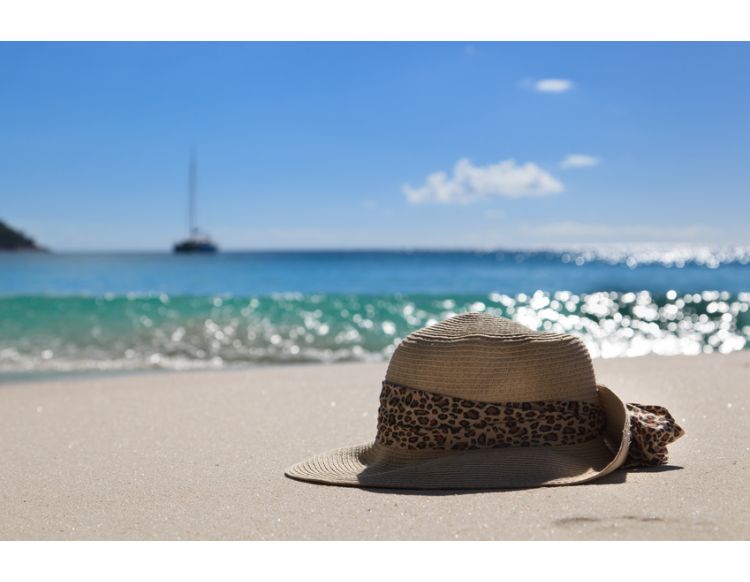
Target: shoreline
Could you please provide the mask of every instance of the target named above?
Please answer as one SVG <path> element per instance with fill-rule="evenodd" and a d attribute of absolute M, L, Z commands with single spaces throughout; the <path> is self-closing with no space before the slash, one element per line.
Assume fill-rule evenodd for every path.
<path fill-rule="evenodd" d="M 380 365 L 387 366 L 388 358 L 380 360 L 341 360 L 328 362 L 320 361 L 258 362 L 245 362 L 215 367 L 207 366 L 181 369 L 169 368 L 143 368 L 100 370 L 85 369 L 60 371 L 55 370 L 27 371 L 0 371 L 0 388 L 39 383 L 71 382 L 80 380 L 117 378 L 124 377 L 162 376 L 166 374 L 240 373 L 249 371 L 271 369 L 284 370 L 288 368 L 310 367 L 311 368 L 346 365 Z M 733 354 L 746 353 L 750 359 L 750 344 L 745 348 L 724 354 L 718 352 L 695 354 L 649 354 L 632 356 L 592 357 L 594 363 L 601 360 L 637 360 L 645 358 L 690 358 L 721 357 Z"/>
<path fill-rule="evenodd" d="M 283 370 L 288 368 L 351 365 L 368 365 L 387 364 L 387 358 L 380 361 L 354 361 L 350 360 L 327 362 L 318 361 L 296 362 L 249 362 L 227 366 L 215 367 L 208 366 L 182 369 L 162 368 L 144 368 L 101 370 L 40 371 L 0 372 L 0 388 L 37 383 L 61 382 L 79 380 L 116 378 L 121 377 L 162 376 L 166 374 L 239 373 L 262 369 L 276 369 Z"/>
<path fill-rule="evenodd" d="M 738 539 L 750 538 L 750 496 L 745 485 L 750 473 L 750 448 L 747 444 L 747 412 L 750 408 L 750 350 L 724 355 L 616 358 L 593 360 L 598 382 L 609 386 L 626 401 L 664 405 L 688 433 L 670 448 L 670 465 L 654 469 L 616 473 L 588 485 L 520 490 L 432 492 L 369 490 L 323 486 L 293 481 L 283 476 L 284 468 L 316 453 L 373 439 L 379 394 L 387 363 L 308 364 L 194 372 L 166 372 L 5 384 L 0 391 L 0 454 L 5 468 L 0 474 L 0 539 Z"/>

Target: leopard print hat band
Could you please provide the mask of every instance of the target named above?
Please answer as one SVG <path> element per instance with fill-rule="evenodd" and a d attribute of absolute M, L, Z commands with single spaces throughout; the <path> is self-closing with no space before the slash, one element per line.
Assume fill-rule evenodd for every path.
<path fill-rule="evenodd" d="M 402 449 L 461 450 L 488 448 L 546 446 L 580 444 L 598 437 L 605 431 L 606 417 L 599 405 L 590 402 L 569 400 L 491 403 L 457 398 L 384 382 L 380 398 L 376 442 L 385 446 Z M 630 422 L 630 444 L 626 466 L 658 466 L 667 462 L 667 446 L 685 433 L 664 407 L 636 404 L 626 404 Z"/>

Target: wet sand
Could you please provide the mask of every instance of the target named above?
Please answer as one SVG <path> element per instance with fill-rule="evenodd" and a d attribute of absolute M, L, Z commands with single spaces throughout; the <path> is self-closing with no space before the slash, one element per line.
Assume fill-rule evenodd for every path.
<path fill-rule="evenodd" d="M 669 467 L 617 473 L 589 485 L 523 490 L 459 492 L 390 492 L 314 485 L 291 480 L 282 475 L 285 468 L 309 455 L 341 446 L 366 442 L 374 436 L 379 391 L 386 364 L 350 364 L 279 367 L 239 371 L 139 374 L 115 377 L 80 378 L 0 385 L 0 539 L 9 539 L 547 539 L 746 539 L 750 538 L 750 351 L 726 355 L 595 360 L 597 378 L 626 400 L 667 406 L 688 434 L 672 446 Z"/>

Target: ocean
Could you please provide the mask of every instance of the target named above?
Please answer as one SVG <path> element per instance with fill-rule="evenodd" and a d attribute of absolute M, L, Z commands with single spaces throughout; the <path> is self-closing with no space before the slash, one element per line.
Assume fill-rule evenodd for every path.
<path fill-rule="evenodd" d="M 611 357 L 729 352 L 750 347 L 750 248 L 683 248 L 660 250 L 645 248 L 553 251 L 359 252 L 228 252 L 210 256 L 156 254 L 0 254 L 0 380 L 42 374 L 131 371 L 149 369 L 193 369 L 288 363 L 386 360 L 401 339 L 414 330 L 460 312 L 481 311 L 509 317 L 535 329 L 572 333 L 584 339 L 594 357 Z"/>

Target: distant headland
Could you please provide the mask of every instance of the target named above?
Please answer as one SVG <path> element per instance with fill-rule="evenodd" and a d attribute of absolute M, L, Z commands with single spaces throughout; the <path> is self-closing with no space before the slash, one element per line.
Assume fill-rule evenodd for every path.
<path fill-rule="evenodd" d="M 14 229 L 0 219 L 0 251 L 36 251 L 47 252 L 45 248 L 38 246 L 34 240 L 28 237 L 23 233 Z"/>

